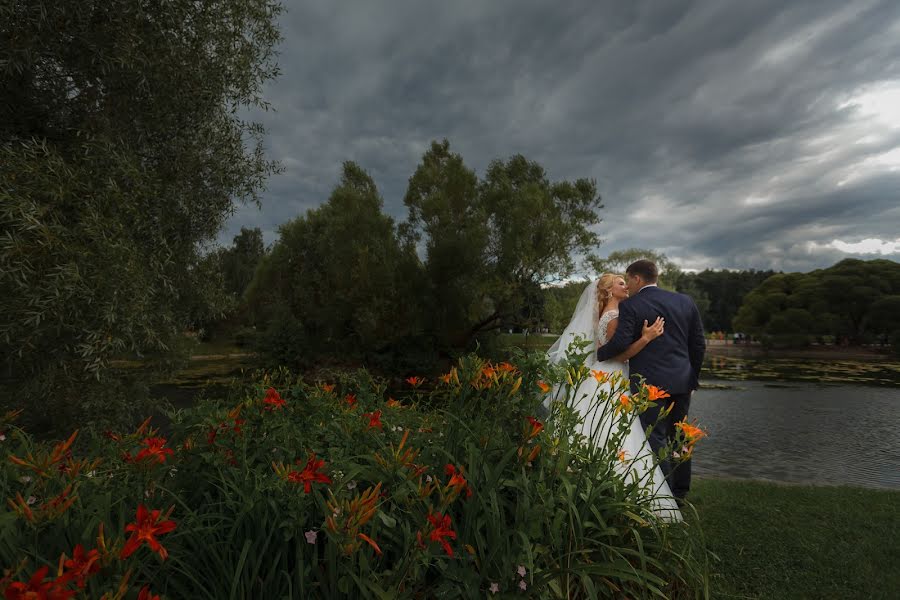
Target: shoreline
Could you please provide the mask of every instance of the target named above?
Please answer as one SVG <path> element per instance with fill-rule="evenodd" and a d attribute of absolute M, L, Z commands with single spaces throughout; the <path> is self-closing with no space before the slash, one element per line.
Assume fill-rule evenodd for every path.
<path fill-rule="evenodd" d="M 881 486 L 868 486 L 843 483 L 812 482 L 800 481 L 789 481 L 761 478 L 738 477 L 729 475 L 704 474 L 694 473 L 692 477 L 696 480 L 701 480 L 706 482 L 741 483 L 770 485 L 790 488 L 823 489 L 843 489 L 900 494 L 900 489 Z"/>
<path fill-rule="evenodd" d="M 802 358 L 830 360 L 836 361 L 845 360 L 870 360 L 875 359 L 881 362 L 900 362 L 898 358 L 892 355 L 887 351 L 880 351 L 863 347 L 848 347 L 844 348 L 831 346 L 790 349 L 766 349 L 759 345 L 737 345 L 727 344 L 717 341 L 707 342 L 706 354 L 712 356 L 747 358 L 788 359 Z"/>

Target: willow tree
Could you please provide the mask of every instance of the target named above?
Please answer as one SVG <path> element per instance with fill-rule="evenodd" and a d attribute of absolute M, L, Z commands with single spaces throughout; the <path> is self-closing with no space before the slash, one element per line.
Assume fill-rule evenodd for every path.
<path fill-rule="evenodd" d="M 3 395 L 57 417 L 67 410 L 77 415 L 90 408 L 109 409 L 104 399 L 89 390 L 107 389 L 110 358 L 127 355 L 164 355 L 176 341 L 185 322 L 182 299 L 204 285 L 197 266 L 198 244 L 214 239 L 236 203 L 255 202 L 266 178 L 276 167 L 262 155 L 262 127 L 244 118 L 252 108 L 266 108 L 261 95 L 262 84 L 277 74 L 274 47 L 280 36 L 274 22 L 280 9 L 273 0 L 135 2 L 128 0 L 46 2 L 11 0 L 0 5 L 0 283 L 0 353 L 3 357 Z"/>

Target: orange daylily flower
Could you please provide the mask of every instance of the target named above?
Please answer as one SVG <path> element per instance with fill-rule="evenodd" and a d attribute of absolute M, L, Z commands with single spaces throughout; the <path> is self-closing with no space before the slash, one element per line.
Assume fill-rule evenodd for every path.
<path fill-rule="evenodd" d="M 269 387 L 263 402 L 267 411 L 272 411 L 270 410 L 280 409 L 287 405 L 285 401 L 274 387 Z"/>
<path fill-rule="evenodd" d="M 161 510 L 148 511 L 143 504 L 138 504 L 135 522 L 127 524 L 124 531 L 133 533 L 124 546 L 120 554 L 121 559 L 126 559 L 138 549 L 142 542 L 146 542 L 151 549 L 159 554 L 164 561 L 167 557 L 169 552 L 157 541 L 156 536 L 172 532 L 176 527 L 176 522 L 169 520 L 159 521 Z M 167 520 L 172 511 L 171 507 L 163 518 Z"/>
<path fill-rule="evenodd" d="M 630 411 L 633 406 L 632 400 L 630 396 L 626 394 L 622 394 L 619 399 L 618 404 L 615 409 L 615 413 L 617 414 Z"/>
<path fill-rule="evenodd" d="M 670 395 L 664 390 L 655 386 L 651 385 L 646 385 L 645 387 L 648 391 L 650 400 L 653 401 L 670 397 Z"/>
<path fill-rule="evenodd" d="M 369 419 L 368 427 L 369 429 L 374 428 L 382 429 L 383 427 L 381 420 L 382 410 L 377 410 L 370 413 L 364 413 L 362 416 Z"/>
<path fill-rule="evenodd" d="M 472 496 L 472 491 L 464 475 L 464 470 L 461 466 L 458 470 L 453 464 L 448 463 L 445 467 L 445 472 L 450 478 L 446 488 L 458 494 L 465 490 L 467 498 Z"/>
<path fill-rule="evenodd" d="M 504 373 L 514 373 L 517 371 L 516 367 L 508 362 L 503 362 L 496 366 L 496 369 Z"/>
<path fill-rule="evenodd" d="M 591 370 L 591 373 L 598 383 L 604 383 L 609 380 L 610 374 L 600 370 Z"/>
<path fill-rule="evenodd" d="M 333 384 L 323 384 L 322 387 L 323 390 L 328 393 L 332 393 L 335 389 L 335 385 Z"/>
<path fill-rule="evenodd" d="M 458 372 L 456 367 L 451 367 L 449 372 L 439 377 L 440 381 L 448 385 L 452 383 L 459 384 L 459 379 Z"/>
<path fill-rule="evenodd" d="M 703 431 L 698 427 L 685 421 L 680 421 L 675 424 L 676 428 L 681 431 L 689 442 L 695 442 L 706 436 L 706 432 Z"/>
<path fill-rule="evenodd" d="M 418 387 L 424 383 L 425 379 L 417 376 L 413 376 L 406 379 L 405 381 L 409 384 L 414 387 Z"/>
<path fill-rule="evenodd" d="M 136 455 L 135 460 L 140 461 L 146 460 L 153 461 L 160 463 L 166 463 L 166 456 L 172 456 L 174 453 L 171 448 L 165 448 L 166 439 L 161 437 L 152 437 L 144 440 L 143 443 L 145 447 Z"/>
<path fill-rule="evenodd" d="M 454 552 L 447 539 L 456 539 L 457 535 L 451 528 L 451 519 L 449 514 L 442 515 L 441 513 L 434 514 L 430 513 L 426 516 L 433 528 L 428 536 L 430 540 L 438 542 L 443 548 L 448 556 L 454 556 Z M 421 535 L 418 536 L 421 546 Z"/>
<path fill-rule="evenodd" d="M 77 592 L 66 588 L 67 579 L 57 579 L 44 582 L 50 567 L 44 566 L 35 571 L 27 583 L 19 582 L 12 582 L 6 587 L 5 596 L 6 600 L 66 600 L 74 597 Z"/>
<path fill-rule="evenodd" d="M 64 554 L 61 558 L 65 572 L 64 577 L 69 580 L 75 580 L 77 586 L 82 590 L 85 586 L 85 579 L 99 571 L 100 567 L 98 563 L 100 557 L 98 549 L 93 549 L 89 552 L 85 554 L 84 547 L 80 544 L 75 546 L 71 558 L 66 559 Z"/>
<path fill-rule="evenodd" d="M 325 460 L 316 459 L 315 453 L 311 453 L 306 465 L 302 471 L 290 471 L 287 475 L 287 479 L 294 483 L 302 483 L 304 487 L 304 492 L 308 494 L 311 493 L 312 483 L 332 483 L 332 480 L 326 475 L 319 471 L 325 464 Z"/>
<path fill-rule="evenodd" d="M 551 386 L 542 381 L 538 381 L 537 384 L 543 393 L 547 393 L 551 391 Z"/>
<path fill-rule="evenodd" d="M 400 402 L 395 399 L 391 397 L 390 396 L 387 402 L 386 401 L 386 406 L 392 408 L 399 408 L 402 406 Z"/>
<path fill-rule="evenodd" d="M 344 399 L 344 401 L 348 406 L 350 409 L 354 408 L 357 403 L 357 398 L 355 394 L 347 394 Z"/>
<path fill-rule="evenodd" d="M 527 439 L 531 439 L 535 437 L 542 431 L 544 427 L 543 423 L 530 416 L 526 417 L 531 427 L 530 430 L 526 430 Z"/>

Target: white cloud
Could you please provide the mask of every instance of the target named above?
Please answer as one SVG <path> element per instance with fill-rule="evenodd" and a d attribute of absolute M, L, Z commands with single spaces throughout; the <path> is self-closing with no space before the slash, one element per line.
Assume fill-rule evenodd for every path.
<path fill-rule="evenodd" d="M 839 240 L 832 241 L 827 247 L 833 248 L 848 254 L 879 254 L 885 256 L 900 253 L 900 238 L 893 241 L 877 239 L 878 238 L 868 238 L 855 243 L 850 243 Z"/>

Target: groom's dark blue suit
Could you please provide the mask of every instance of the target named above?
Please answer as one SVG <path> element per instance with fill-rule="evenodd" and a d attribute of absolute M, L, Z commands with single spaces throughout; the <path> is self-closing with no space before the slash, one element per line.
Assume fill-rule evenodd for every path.
<path fill-rule="evenodd" d="M 664 389 L 671 395 L 664 405 L 659 401 L 640 416 L 645 428 L 655 423 L 662 407 L 674 403 L 673 411 L 658 424 L 650 434 L 648 443 L 655 452 L 675 436 L 674 424 L 687 416 L 692 392 L 697 389 L 700 371 L 706 347 L 704 333 L 698 309 L 689 296 L 650 286 L 620 304 L 617 329 L 612 339 L 598 349 L 597 356 L 600 361 L 609 360 L 623 353 L 632 343 L 641 338 L 643 322 L 653 323 L 659 315 L 665 319 L 665 333 L 652 341 L 638 354 L 629 360 L 632 393 L 637 393 L 642 376 L 648 384 Z M 674 496 L 683 498 L 690 488 L 690 460 L 673 470 L 668 461 L 661 464 Z"/>

